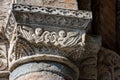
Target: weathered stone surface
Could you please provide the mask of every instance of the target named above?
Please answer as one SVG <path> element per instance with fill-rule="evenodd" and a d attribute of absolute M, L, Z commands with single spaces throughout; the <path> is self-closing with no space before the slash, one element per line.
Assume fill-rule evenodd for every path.
<path fill-rule="evenodd" d="M 15 62 L 13 66 L 12 72 L 20 66 L 29 62 L 31 63 L 34 61 L 37 65 L 40 60 L 52 61 L 60 63 L 61 65 L 65 64 L 65 66 L 62 66 L 57 67 L 58 71 L 57 72 L 65 73 L 65 74 L 69 75 L 68 77 L 60 75 L 60 73 L 56 73 L 45 71 L 39 72 L 40 69 L 41 71 L 41 67 L 47 70 L 51 70 L 51 68 L 46 68 L 44 64 L 38 67 L 35 65 L 34 67 L 30 68 L 28 68 L 32 66 L 25 67 L 29 69 L 22 68 L 21 71 L 19 70 L 15 70 L 16 74 L 21 75 L 16 79 L 19 80 L 69 80 L 71 79 L 66 79 L 74 75 L 77 71 L 76 72 L 75 68 L 70 64 L 74 62 L 78 67 L 79 65 L 80 73 L 80 80 L 97 80 L 97 73 L 98 75 L 98 80 L 119 80 L 120 78 L 120 64 L 119 66 L 120 61 L 120 57 L 115 53 L 111 51 L 104 48 L 101 49 L 98 55 L 98 74 L 97 71 L 97 52 L 99 51 L 101 44 L 100 38 L 96 37 L 90 36 L 86 38 L 84 34 L 85 32 L 87 26 L 90 21 L 92 17 L 92 13 L 88 11 L 74 11 L 77 10 L 77 0 L 21 0 L 15 0 L 14 4 L 15 3 L 20 3 L 25 5 L 14 5 L 13 7 L 15 11 L 14 13 L 15 17 L 14 19 L 14 17 L 10 15 L 7 28 L 5 27 L 7 19 L 9 18 L 5 15 L 9 14 L 8 10 L 10 9 L 9 4 L 11 0 L 1 0 L 0 5 L 1 10 L 0 11 L 0 27 L 3 26 L 6 30 L 6 34 L 10 44 L 9 46 L 2 46 L 5 44 L 0 44 L 0 52 L 1 50 L 0 57 L 1 60 L 0 65 L 0 70 L 7 70 L 8 65 L 7 59 L 8 55 L 6 55 L 7 51 L 6 47 L 10 47 L 8 52 L 10 52 L 9 57 L 10 55 L 9 62 Z M 115 22 L 114 13 L 108 13 L 115 11 L 113 7 L 114 1 L 103 0 L 101 4 L 99 2 L 98 0 L 99 8 L 96 7 L 96 1 L 94 6 L 93 5 L 93 4 L 95 0 L 90 0 L 86 1 L 84 0 L 80 0 L 78 1 L 82 3 L 79 3 L 80 9 L 87 9 L 91 10 L 91 9 L 90 7 L 92 2 L 92 7 L 95 7 L 92 10 L 97 9 L 98 12 L 94 12 L 94 18 L 97 18 L 96 19 L 92 21 L 95 23 L 94 30 L 93 28 L 94 33 L 98 33 L 103 36 L 103 41 L 104 45 L 112 49 L 116 50 L 115 47 L 116 40 L 115 39 L 116 32 L 115 31 Z M 22 76 L 19 72 L 18 74 L 17 71 L 22 73 L 28 70 L 28 71 L 36 69 L 37 68 L 38 68 L 36 72 L 32 72 L 26 73 Z M 6 44 L 6 39 L 5 34 L 0 36 L 0 42 L 1 42 L 5 41 Z M 6 77 L 2 77 L 5 75 L 0 72 L 0 80 L 6 80 Z M 71 68 L 71 70 L 66 70 L 66 65 Z M 38 5 L 36 6 L 25 6 L 26 4 L 31 5 Z M 102 29 L 101 30 L 96 28 L 95 29 L 96 25 L 100 28 Z M 64 10 L 66 9 L 76 9 L 74 10 Z M 82 44 L 78 45 L 76 45 L 80 42 L 82 42 Z M 55 7 L 53 8 L 44 8 L 46 7 Z M 1 27 L 1 31 L 5 31 Z M 41 36 L 47 32 L 47 34 L 43 36 Z M 42 56 L 38 55 L 40 54 L 45 54 Z M 56 70 L 55 66 L 52 70 Z M 46 35 L 48 39 L 43 39 L 45 38 Z M 9 71 L 6 75 L 9 76 Z M 49 65 L 46 65 L 49 67 L 53 64 Z M 43 7 L 37 7 L 39 6 L 45 6 Z M 59 8 L 65 8 L 63 9 L 57 9 Z M 110 34 L 111 31 L 114 34 Z M 52 39 L 56 37 L 56 40 Z M 61 59 L 60 58 L 60 57 L 65 57 Z M 105 3 L 109 2 L 107 5 Z M 110 29 L 109 26 L 113 28 Z M 90 20 L 87 21 L 87 19 L 90 19 Z M 57 35 L 53 35 L 53 33 L 55 34 Z M 69 35 L 68 37 L 68 33 L 70 33 Z M 63 36 L 61 39 L 61 35 Z M 71 71 L 73 69 L 75 71 Z M 70 74 L 70 73 L 74 73 L 74 74 Z M 85 24 L 83 23 L 88 22 Z M 104 9 L 101 8 L 104 7 Z M 35 14 L 37 15 L 32 15 Z M 113 15 L 112 17 L 110 16 Z M 16 22 L 15 20 L 16 17 Z M 107 25 L 108 27 L 105 26 Z M 82 50 L 81 48 L 82 45 Z M 63 68 L 65 69 L 60 69 Z M 16 77 L 18 76 L 13 76 Z"/>
<path fill-rule="evenodd" d="M 101 37 L 97 36 L 96 36 L 90 35 L 92 36 L 86 36 L 86 45 L 84 54 L 81 54 L 81 57 L 79 62 L 80 74 L 80 79 L 78 80 L 97 80 L 97 54 L 101 47 Z"/>
<path fill-rule="evenodd" d="M 15 79 L 18 80 L 68 80 L 66 79 L 65 79 L 61 76 L 53 73 L 47 72 L 35 72 L 31 73 L 24 75 L 19 78 Z"/>
<path fill-rule="evenodd" d="M 43 79 L 48 80 L 53 80 L 51 79 L 55 80 L 53 79 L 60 80 L 62 79 L 65 80 L 63 79 L 68 80 L 78 80 L 77 77 L 76 72 L 69 67 L 63 64 L 58 63 L 56 62 L 42 61 L 38 61 L 36 62 L 32 62 L 21 65 L 18 67 L 13 71 L 12 72 L 10 76 L 10 80 L 20 80 L 24 79 L 23 80 L 28 78 L 28 80 L 45 80 Z M 33 79 L 34 78 L 29 78 L 31 77 L 30 76 L 35 78 Z"/>
<path fill-rule="evenodd" d="M 9 80 L 9 73 L 10 75 L 9 71 L 0 71 L 0 80 Z"/>
<path fill-rule="evenodd" d="M 82 11 L 72 10 L 62 9 L 42 7 L 25 5 L 20 5 L 14 4 L 12 10 L 13 16 L 10 16 L 15 18 L 14 20 L 10 19 L 12 18 L 9 19 L 8 23 L 12 22 L 13 21 L 13 25 L 15 25 L 15 27 L 13 27 L 14 30 L 10 32 L 7 30 L 6 31 L 15 35 L 12 35 L 12 39 L 10 39 L 11 43 L 10 43 L 11 48 L 9 52 L 9 57 L 10 62 L 14 61 L 26 56 L 30 56 L 40 54 L 49 54 L 63 56 L 75 61 L 75 60 L 79 59 L 85 45 L 85 37 L 87 30 L 88 25 L 90 22 L 92 17 L 92 13 L 89 11 Z M 8 25 L 6 29 L 8 29 L 10 26 L 11 28 L 11 24 L 9 24 Z M 17 16 L 20 14 L 21 14 L 21 16 Z M 8 36 L 10 35 L 8 34 L 7 34 Z M 37 12 L 36 10 L 37 7 Z M 48 11 L 51 10 L 53 11 Z M 67 10 L 67 14 L 66 12 Z M 41 15 L 41 19 L 40 17 Z"/>
<path fill-rule="evenodd" d="M 15 0 L 15 3 L 19 4 L 32 5 L 41 6 L 50 7 L 61 8 L 68 9 L 72 9 L 77 10 L 78 8 L 77 1 L 75 0 Z"/>
<path fill-rule="evenodd" d="M 8 62 L 7 58 L 8 54 L 6 53 L 8 53 L 7 48 L 8 50 L 8 44 L 7 46 L 8 43 L 7 38 L 5 36 L 4 31 L 0 32 L 0 71 L 3 71 L 8 70 Z M 2 27 L 1 30 L 4 30 L 3 29 Z"/>
<path fill-rule="evenodd" d="M 116 53 L 115 52 L 108 49 L 102 48 L 101 48 L 100 52 L 98 54 L 98 80 L 120 80 L 120 56 Z"/>
<path fill-rule="evenodd" d="M 12 35 L 11 43 L 11 47 L 9 55 L 9 58 L 10 64 L 14 64 L 11 66 L 14 67 L 14 65 L 18 67 L 19 61 L 21 64 L 19 65 L 22 65 L 22 62 L 23 60 L 23 63 L 27 63 L 24 61 L 30 62 L 38 60 L 53 61 L 53 59 L 52 57 L 47 57 L 50 55 L 58 58 L 54 60 L 54 61 L 60 63 L 64 63 L 66 65 L 71 67 L 71 69 L 75 70 L 75 74 L 77 74 L 78 76 L 79 70 L 76 70 L 76 67 L 73 68 L 73 66 L 69 65 L 70 61 L 67 61 L 69 60 L 73 61 L 75 64 L 76 65 L 78 66 L 79 60 L 82 59 L 81 62 L 80 67 L 81 65 L 81 71 L 83 70 L 86 69 L 94 69 L 91 75 L 90 72 L 84 74 L 83 76 L 81 72 L 80 79 L 95 79 L 97 78 L 96 73 L 97 72 L 94 65 L 95 65 L 98 63 L 90 64 L 86 62 L 90 61 L 89 60 L 82 64 L 82 60 L 87 59 L 92 56 L 94 58 L 93 60 L 97 61 L 96 58 L 97 57 L 96 55 L 101 45 L 100 43 L 95 43 L 100 41 L 100 38 L 87 38 L 85 36 L 88 31 L 88 25 L 90 22 L 92 18 L 92 13 L 89 11 L 80 11 L 63 9 L 53 8 L 43 7 L 24 5 L 19 5 L 15 4 L 14 3 L 12 12 L 15 19 L 16 20 L 14 24 L 15 24 L 14 30 L 12 33 L 15 35 Z M 63 60 L 63 61 L 59 58 L 60 57 L 67 58 Z M 85 56 L 81 58 L 81 54 L 84 54 L 85 52 Z M 76 76 L 73 80 L 75 79 L 76 80 L 79 78 L 77 77 Z M 16 67 L 12 69 L 13 73 L 15 72 L 13 71 Z M 90 66 L 88 68 L 86 65 L 87 64 Z M 7 28 L 12 27 L 8 25 Z M 43 55 L 43 57 L 40 57 L 40 55 Z M 91 52 L 91 56 L 88 56 L 90 54 Z M 85 68 L 83 69 L 83 65 Z M 22 14 L 19 16 L 17 15 Z M 91 50 L 96 49 L 93 51 Z M 31 59 L 27 59 L 30 58 L 31 56 Z M 89 41 L 86 41 L 86 38 L 87 40 Z M 93 45 L 90 44 L 93 43 Z M 95 45 L 96 47 L 96 48 L 94 47 Z M 56 57 L 56 56 L 60 56 L 58 57 Z M 27 58 L 26 59 L 26 60 L 23 59 Z M 66 63 L 65 63 L 66 61 L 68 62 Z M 88 42 L 88 46 L 87 43 L 87 42 Z M 35 58 L 33 57 L 36 56 Z M 41 19 L 40 17 L 41 15 Z"/>
<path fill-rule="evenodd" d="M 1 28 L 6 26 L 10 12 L 11 8 L 11 4 L 12 0 L 1 0 L 0 3 L 0 30 L 1 32 Z"/>

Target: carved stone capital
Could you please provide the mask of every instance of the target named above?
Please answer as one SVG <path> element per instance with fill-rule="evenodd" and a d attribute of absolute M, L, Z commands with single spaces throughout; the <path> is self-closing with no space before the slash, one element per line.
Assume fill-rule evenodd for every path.
<path fill-rule="evenodd" d="M 85 11 L 79 11 L 71 10 L 56 8 L 51 8 L 35 6 L 24 5 L 14 4 L 13 7 L 12 11 L 12 15 L 9 20 L 8 23 L 8 25 L 5 31 L 9 33 L 5 34 L 9 37 L 10 43 L 11 49 L 12 47 L 16 47 L 15 51 L 14 48 L 11 50 L 10 48 L 11 53 L 8 55 L 12 56 L 12 60 L 14 55 L 15 59 L 15 60 L 20 58 L 26 55 L 27 57 L 27 55 L 44 54 L 44 53 L 51 54 L 51 53 L 53 54 L 65 56 L 67 57 L 71 56 L 75 57 L 74 56 L 75 53 L 77 55 L 77 59 L 79 59 L 81 52 L 84 51 L 85 41 L 85 36 L 87 31 L 87 27 L 91 20 L 92 16 L 91 12 Z M 9 28 L 12 28 L 10 32 Z M 10 54 L 14 54 L 13 56 Z M 20 15 L 20 16 L 17 15 L 21 14 Z M 24 53 L 26 53 L 27 50 L 27 54 Z M 13 52 L 11 51 L 13 50 Z M 24 54 L 22 54 L 23 52 Z M 11 36 L 13 37 L 10 37 Z M 17 49 L 18 48 L 20 49 Z"/>
<path fill-rule="evenodd" d="M 90 69 L 87 67 L 82 67 L 88 65 L 93 69 L 95 68 L 94 63 L 96 66 L 97 62 L 96 55 L 99 50 L 101 45 L 100 42 L 100 37 L 93 37 L 88 35 L 90 27 L 89 25 L 91 21 L 92 17 L 92 13 L 89 11 L 82 11 L 72 10 L 57 8 L 52 8 L 36 6 L 26 5 L 14 4 L 13 7 L 11 15 L 9 19 L 8 24 L 6 28 L 6 35 L 10 42 L 10 47 L 8 52 L 9 66 L 11 72 L 12 72 L 11 76 L 12 76 L 17 73 L 14 73 L 14 70 L 18 70 L 17 66 L 18 67 L 21 65 L 26 64 L 30 62 L 35 62 L 48 61 L 60 64 L 65 67 L 65 64 L 68 68 L 66 70 L 70 68 L 75 72 L 75 75 L 71 75 L 73 79 L 78 80 L 79 74 L 83 76 L 80 76 L 80 79 L 96 79 L 97 76 L 95 75 L 97 71 L 95 70 L 94 69 L 93 74 L 87 73 L 86 74 L 88 75 L 82 75 L 80 71 L 82 71 L 85 69 Z M 89 59 L 93 61 L 95 62 L 93 63 L 88 63 Z M 85 64 L 81 63 L 85 58 Z M 65 71 L 62 75 L 66 75 Z"/>

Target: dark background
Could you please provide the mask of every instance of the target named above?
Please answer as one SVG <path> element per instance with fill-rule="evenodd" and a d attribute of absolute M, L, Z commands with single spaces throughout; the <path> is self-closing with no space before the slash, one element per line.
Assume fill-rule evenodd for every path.
<path fill-rule="evenodd" d="M 80 10 L 91 10 L 93 13 L 92 31 L 93 34 L 97 35 L 101 35 L 102 37 L 102 43 L 103 47 L 110 49 L 118 53 L 119 55 L 120 53 L 120 19 L 119 21 L 120 17 L 119 15 L 120 13 L 120 7 L 119 9 L 120 5 L 120 0 L 78 0 L 79 11 Z"/>

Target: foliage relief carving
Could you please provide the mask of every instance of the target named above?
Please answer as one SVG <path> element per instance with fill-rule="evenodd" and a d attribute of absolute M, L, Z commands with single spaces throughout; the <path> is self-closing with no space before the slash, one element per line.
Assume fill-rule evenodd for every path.
<path fill-rule="evenodd" d="M 82 31 L 83 30 L 79 31 L 80 30 L 72 32 L 71 30 L 71 32 L 67 32 L 64 30 L 59 30 L 59 32 L 50 31 L 44 30 L 41 28 L 35 28 L 35 30 L 30 29 L 32 28 L 28 28 L 24 26 L 22 27 L 20 27 L 20 32 L 22 36 L 28 40 L 32 41 L 30 42 L 40 43 L 42 42 L 46 44 L 53 44 L 54 46 L 67 47 L 71 47 L 81 45 L 79 46 L 84 46 L 85 38 L 85 32 L 84 30 Z"/>

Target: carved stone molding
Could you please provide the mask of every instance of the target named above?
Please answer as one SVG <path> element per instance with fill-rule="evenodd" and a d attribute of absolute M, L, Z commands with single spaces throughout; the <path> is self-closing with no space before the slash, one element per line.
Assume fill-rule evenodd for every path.
<path fill-rule="evenodd" d="M 45 14 L 49 14 L 53 15 L 62 16 L 75 17 L 85 19 L 91 19 L 92 17 L 92 12 L 90 11 L 86 11 L 82 10 L 84 11 L 80 10 L 72 10 L 68 9 L 56 8 L 52 8 L 40 6 L 35 6 L 27 5 L 17 4 L 13 4 L 13 11 L 16 12 L 14 11 L 23 12 L 32 12 L 32 13 L 36 12 Z"/>
<path fill-rule="evenodd" d="M 34 62 L 31 62 L 31 63 L 26 63 L 23 65 L 22 66 L 19 66 L 17 68 L 14 69 L 14 71 L 13 70 L 11 76 L 10 76 L 10 80 L 16 80 L 16 78 L 20 77 L 21 76 L 25 75 L 25 74 L 34 73 L 34 72 L 44 72 L 45 71 L 45 72 L 51 72 L 51 73 L 55 73 L 55 74 L 57 73 L 59 75 L 65 76 L 65 78 L 67 78 L 67 80 L 78 80 L 78 77 L 79 77 L 79 71 L 78 68 L 75 67 L 75 66 L 73 66 L 73 64 L 70 65 L 68 66 L 65 65 L 57 62 L 56 61 L 58 61 L 58 60 L 55 60 L 55 57 L 54 56 L 52 57 L 49 55 L 49 61 L 39 61 L 40 60 L 39 58 L 42 58 L 42 59 L 44 58 L 45 59 L 46 58 L 46 60 L 48 60 L 48 55 L 46 55 L 46 57 L 45 57 L 45 55 L 43 56 L 41 55 L 41 57 L 40 56 L 36 56 L 37 59 L 38 59 L 39 62 L 38 63 L 36 63 L 37 61 L 35 62 L 35 59 Z M 18 62 L 18 63 L 21 63 L 25 61 L 22 59 L 22 62 Z M 55 61 L 55 62 L 52 62 L 51 60 L 53 59 L 53 61 Z M 56 57 L 56 59 L 60 59 L 60 58 L 58 58 Z M 33 61 L 32 59 L 34 58 L 31 58 L 31 61 Z M 62 61 L 65 62 L 64 60 L 62 60 L 62 58 L 61 59 Z M 27 57 L 26 57 L 26 60 L 27 60 Z M 50 56 L 52 59 L 50 59 Z M 73 70 L 73 68 L 75 69 Z M 18 72 L 19 72 L 19 75 Z M 51 61 L 49 62 L 49 61 Z M 35 56 L 34 56 L 35 57 Z M 39 58 L 38 57 L 39 57 Z M 72 74 L 73 73 L 73 74 Z"/>
<path fill-rule="evenodd" d="M 103 48 L 101 48 L 100 52 L 98 54 L 98 80 L 119 80 L 120 78 L 120 56 L 118 55 L 116 55 L 118 54 L 110 50 Z"/>
<path fill-rule="evenodd" d="M 81 55 L 80 59 L 78 63 L 80 71 L 80 76 L 79 77 L 80 79 L 78 80 L 97 80 L 97 54 L 101 47 L 101 37 L 99 36 L 88 35 L 86 36 L 86 40 L 85 44 L 86 44 L 84 53 L 82 54 Z"/>

